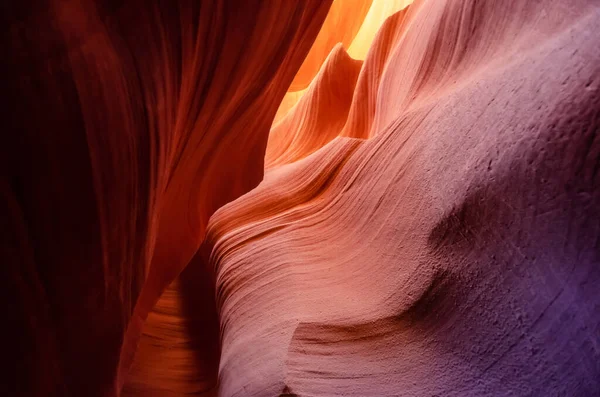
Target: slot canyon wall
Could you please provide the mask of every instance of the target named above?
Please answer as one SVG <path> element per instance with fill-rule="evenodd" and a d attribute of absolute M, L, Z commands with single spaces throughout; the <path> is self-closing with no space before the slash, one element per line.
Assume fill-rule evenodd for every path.
<path fill-rule="evenodd" d="M 208 218 L 218 207 L 256 186 L 262 178 L 264 153 L 270 125 L 280 101 L 309 50 L 327 14 L 331 2 L 316 0 L 298 2 L 226 1 L 50 0 L 2 3 L 2 47 L 10 55 L 2 58 L 1 74 L 6 115 L 3 131 L 1 195 L 3 308 L 9 327 L 7 361 L 15 364 L 2 383 L 9 395 L 40 396 L 117 396 L 125 384 L 136 384 L 127 377 L 142 333 L 143 324 L 163 291 L 193 258 L 203 238 Z M 207 315 L 201 321 L 200 348 L 190 358 L 198 362 L 186 386 L 201 391 L 216 382 L 218 340 L 211 333 L 217 326 L 210 291 L 205 288 L 195 309 Z M 169 391 L 169 371 L 162 371 L 163 386 Z M 197 285 L 187 287 L 195 293 Z"/>
<path fill-rule="evenodd" d="M 329 0 L 274 1 L 254 0 L 29 0 L 0 4 L 4 119 L 0 182 L 0 255 L 7 370 L 2 372 L 1 393 L 13 396 L 469 396 L 600 396 L 600 4 L 593 0 Z"/>

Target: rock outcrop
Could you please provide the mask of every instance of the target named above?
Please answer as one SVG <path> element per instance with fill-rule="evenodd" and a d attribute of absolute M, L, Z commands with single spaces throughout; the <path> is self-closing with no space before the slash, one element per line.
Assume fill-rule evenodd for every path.
<path fill-rule="evenodd" d="M 1 6 L 3 58 L 0 65 L 4 102 L 0 220 L 4 316 L 8 329 L 6 361 L 12 369 L 1 383 L 7 395 L 42 396 L 117 396 L 125 383 L 142 395 L 173 390 L 172 376 L 190 377 L 189 385 L 175 387 L 174 391 L 199 391 L 192 378 L 204 379 L 201 366 L 168 363 L 178 355 L 159 355 L 155 345 L 173 346 L 168 331 L 175 319 L 153 316 L 146 333 L 156 338 L 152 352 L 146 343 L 140 343 L 140 356 L 149 360 L 134 367 L 140 371 L 128 374 L 145 320 L 165 289 L 191 261 L 201 243 L 209 217 L 217 208 L 256 186 L 262 179 L 264 154 L 270 125 L 278 106 L 320 30 L 332 1 L 273 2 L 208 0 L 146 1 L 42 0 L 5 3 Z M 214 311 L 211 299 L 197 302 L 199 314 Z M 212 338 L 198 350 L 219 350 Z M 215 328 L 208 316 L 203 329 Z M 219 357 L 208 366 L 216 369 Z"/>
<path fill-rule="evenodd" d="M 225 396 L 297 395 L 302 396 L 592 396 L 600 391 L 600 290 L 600 222 L 600 117 L 600 39 L 597 31 L 600 9 L 594 1 L 418 1 L 386 21 L 362 65 L 350 105 L 343 95 L 344 108 L 350 106 L 344 127 L 338 128 L 344 112 L 332 106 L 329 117 L 317 122 L 321 101 L 333 92 L 318 77 L 296 106 L 270 131 L 273 143 L 288 139 L 272 162 L 267 161 L 266 178 L 256 189 L 218 210 L 210 220 L 206 244 L 215 273 L 222 342 L 220 393 Z M 337 48 L 330 59 L 340 56 Z"/>
<path fill-rule="evenodd" d="M 4 121 L 0 182 L 0 254 L 7 367 L 0 382 L 4 395 L 36 397 L 269 396 L 597 396 L 600 387 L 600 6 L 595 0 L 415 0 L 313 0 L 291 1 L 233 0 L 28 0 L 0 5 Z"/>

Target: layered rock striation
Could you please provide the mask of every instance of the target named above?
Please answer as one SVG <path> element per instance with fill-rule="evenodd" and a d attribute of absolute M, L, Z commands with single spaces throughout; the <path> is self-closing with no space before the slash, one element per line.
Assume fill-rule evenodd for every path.
<path fill-rule="evenodd" d="M 230 396 L 296 395 L 301 396 L 476 396 L 488 395 L 551 396 L 591 396 L 600 391 L 600 293 L 599 240 L 600 233 L 599 114 L 600 42 L 597 31 L 600 10 L 595 2 L 519 1 L 418 1 L 385 21 L 356 77 L 343 79 L 355 92 L 341 95 L 336 108 L 326 101 L 335 92 L 325 75 L 347 74 L 347 62 L 333 62 L 344 54 L 336 48 L 298 104 L 270 131 L 265 178 L 257 188 L 217 211 L 209 223 L 206 243 L 216 278 L 216 295 L 221 327 L 220 395 Z"/>
<path fill-rule="evenodd" d="M 1 391 L 13 396 L 423 396 L 596 396 L 600 387 L 600 137 L 600 6 L 593 0 L 478 1 L 469 0 L 372 0 L 238 1 L 42 0 L 0 5 L 0 42 L 6 55 L 0 62 L 5 111 L 0 181 L 0 253 L 7 370 L 3 371 Z"/>

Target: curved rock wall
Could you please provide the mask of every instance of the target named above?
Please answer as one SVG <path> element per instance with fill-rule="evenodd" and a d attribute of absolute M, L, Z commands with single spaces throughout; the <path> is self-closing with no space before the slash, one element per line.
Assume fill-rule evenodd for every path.
<path fill-rule="evenodd" d="M 347 113 L 320 104 L 334 91 L 319 77 L 286 118 L 272 129 L 269 144 L 288 138 L 277 157 L 291 160 L 269 162 L 265 179 L 256 189 L 218 210 L 209 222 L 207 243 L 215 273 L 222 342 L 220 393 L 227 396 L 297 395 L 302 396 L 592 396 L 600 391 L 600 296 L 599 237 L 600 233 L 599 114 L 600 42 L 596 27 L 600 20 L 600 9 L 594 1 L 428 1 L 418 1 L 386 21 L 361 67 L 351 103 L 343 129 L 328 126 Z M 323 72 L 336 76 L 335 67 L 346 73 L 345 63 L 326 63 Z M 328 117 L 314 121 L 323 110 Z M 336 49 L 329 59 L 340 56 Z"/>
<path fill-rule="evenodd" d="M 292 2 L 232 1 L 45 0 L 41 1 L 6 2 L 1 7 L 1 43 L 6 55 L 0 63 L 5 111 L 2 153 L 1 214 L 4 311 L 9 330 L 7 362 L 17 364 L 2 383 L 9 395 L 42 396 L 105 396 L 118 394 L 129 370 L 145 319 L 163 291 L 191 260 L 202 241 L 207 220 L 217 208 L 254 187 L 262 179 L 264 153 L 270 124 L 284 94 L 318 34 L 331 2 L 319 0 Z M 156 378 L 152 361 L 142 364 L 146 377 L 141 383 L 171 389 L 170 368 Z M 201 348 L 214 351 L 214 343 Z M 202 378 L 200 365 L 194 377 Z M 174 342 L 158 340 L 168 347 Z M 130 383 L 138 381 L 135 371 Z"/>
<path fill-rule="evenodd" d="M 600 140 L 598 136 L 600 121 L 600 6 L 594 0 L 415 0 L 334 0 L 272 1 L 250 0 L 28 0 L 0 4 L 0 43 L 6 54 L 0 61 L 4 114 L 0 183 L 0 254 L 7 370 L 2 372 L 0 391 L 12 396 L 428 396 L 596 396 L 600 388 Z"/>

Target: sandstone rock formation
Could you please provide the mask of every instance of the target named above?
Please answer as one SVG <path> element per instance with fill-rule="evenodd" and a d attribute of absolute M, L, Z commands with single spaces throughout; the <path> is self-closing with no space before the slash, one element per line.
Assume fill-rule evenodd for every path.
<path fill-rule="evenodd" d="M 218 210 L 209 223 L 207 245 L 215 275 L 221 329 L 220 395 L 233 396 L 301 395 L 308 396 L 587 396 L 600 394 L 600 260 L 600 186 L 599 89 L 600 67 L 600 9 L 595 2 L 452 1 L 419 1 L 386 21 L 362 65 L 348 112 L 327 104 L 332 85 L 319 76 L 293 109 L 271 130 L 264 180 L 256 189 Z M 335 66 L 347 73 L 346 62 L 326 62 L 321 75 L 336 75 Z M 346 93 L 338 103 L 349 106 Z M 340 58 L 339 48 L 329 58 Z M 355 79 L 343 78 L 349 86 Z"/>
<path fill-rule="evenodd" d="M 0 391 L 12 396 L 487 396 L 600 396 L 600 6 L 595 0 L 415 0 L 311 0 L 293 1 L 229 0 L 29 0 L 1 4 L 3 58 L 0 65 L 5 111 L 0 182 L 0 254 L 7 349 Z"/>
<path fill-rule="evenodd" d="M 264 152 L 271 122 L 281 99 L 316 38 L 331 1 L 282 2 L 205 0 L 152 1 L 130 0 L 44 0 L 2 3 L 2 82 L 5 110 L 2 151 L 1 214 L 4 311 L 9 330 L 6 363 L 16 363 L 3 382 L 7 395 L 42 396 L 116 396 L 127 381 L 136 390 L 138 377 L 128 380 L 128 373 L 145 319 L 161 294 L 192 259 L 202 240 L 208 218 L 218 207 L 256 186 L 262 178 Z M 142 382 L 170 391 L 172 384 L 169 373 L 196 372 L 189 377 L 203 380 L 202 367 L 182 369 L 165 363 L 180 358 L 167 355 L 142 364 L 146 377 Z M 211 299 L 198 302 L 200 313 L 211 313 Z M 150 324 L 148 333 L 167 332 L 170 326 Z M 211 339 L 198 349 L 210 352 L 219 349 Z M 191 381 L 175 391 L 203 390 Z M 217 359 L 210 363 L 210 374 L 216 374 Z M 149 367 L 162 364 L 161 374 Z M 142 358 L 148 344 L 140 344 Z"/>

